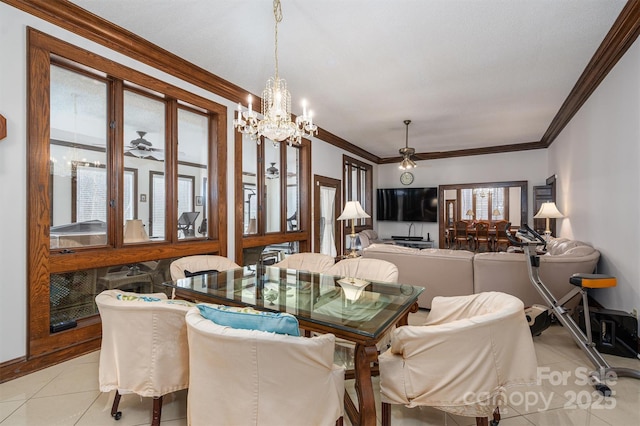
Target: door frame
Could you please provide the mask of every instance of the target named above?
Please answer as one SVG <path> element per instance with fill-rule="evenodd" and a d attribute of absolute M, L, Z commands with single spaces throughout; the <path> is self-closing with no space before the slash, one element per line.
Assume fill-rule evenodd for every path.
<path fill-rule="evenodd" d="M 334 222 L 336 249 L 338 256 L 343 252 L 343 228 L 338 226 L 337 218 L 339 217 L 342 210 L 341 202 L 342 202 L 342 180 L 314 174 L 314 181 L 313 185 L 314 189 L 313 224 L 313 252 L 320 253 L 320 233 L 319 235 L 321 213 L 320 208 L 320 192 L 321 187 L 329 187 L 336 189 L 336 199 L 334 205 Z"/>

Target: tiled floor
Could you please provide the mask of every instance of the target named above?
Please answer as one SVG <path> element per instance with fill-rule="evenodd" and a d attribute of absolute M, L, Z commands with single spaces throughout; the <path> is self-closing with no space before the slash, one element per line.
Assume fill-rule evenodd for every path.
<path fill-rule="evenodd" d="M 590 369 L 591 365 L 584 354 L 572 341 L 568 333 L 559 326 L 553 326 L 534 340 L 539 366 L 545 370 L 544 378 L 539 386 L 513 389 L 509 393 L 508 406 L 501 408 L 501 426 L 528 425 L 599 425 L 634 426 L 640 425 L 640 380 L 621 378 L 611 387 L 615 394 L 613 398 L 600 398 L 588 384 L 581 383 L 582 372 Z M 124 395 L 119 406 L 123 412 L 121 420 L 116 423 L 109 415 L 113 394 L 99 393 L 97 374 L 99 356 L 96 352 L 5 383 L 0 385 L 0 425 L 36 426 L 40 425 L 117 426 L 149 425 L 151 413 L 151 400 L 133 395 Z M 396 426 L 419 425 L 475 425 L 475 419 L 449 415 L 434 409 L 392 406 L 392 424 Z M 186 425 L 186 390 L 165 397 L 162 415 L 162 425 L 171 426 Z M 612 366 L 640 369 L 640 360 L 604 355 Z M 410 318 L 412 324 L 421 323 L 426 313 L 421 311 Z M 559 380 L 562 374 L 569 377 L 565 380 Z M 352 381 L 347 388 L 353 393 Z M 215 426 L 215 416 L 210 425 Z M 345 425 L 351 425 L 346 418 Z M 373 385 L 377 387 L 377 378 Z"/>

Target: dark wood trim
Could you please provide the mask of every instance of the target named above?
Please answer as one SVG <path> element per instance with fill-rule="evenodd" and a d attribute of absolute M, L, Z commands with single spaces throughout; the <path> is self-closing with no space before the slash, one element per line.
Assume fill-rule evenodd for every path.
<path fill-rule="evenodd" d="M 226 98 L 235 103 L 244 102 L 250 93 L 246 90 L 215 75 L 165 50 L 141 37 L 87 11 L 67 1 L 52 2 L 41 0 L 2 0 L 7 4 L 102 45 Z M 547 148 L 633 43 L 640 32 L 640 2 L 636 0 L 629 0 L 558 112 L 540 141 L 462 150 L 427 153 L 418 153 L 413 157 L 417 160 L 440 159 Z M 381 158 L 319 127 L 317 138 L 377 164 L 387 164 L 401 161 L 401 157 L 391 157 Z M 252 93 L 255 98 L 261 99 Z"/>
<path fill-rule="evenodd" d="M 445 194 L 445 190 L 457 190 L 459 200 L 460 189 L 488 188 L 492 187 L 496 188 L 501 187 L 521 187 L 520 202 L 520 207 L 521 223 L 525 224 L 528 220 L 528 181 L 502 181 L 500 182 L 493 182 L 471 183 L 460 184 L 440 185 L 438 189 L 438 217 L 439 239 L 439 248 L 445 248 L 445 225 L 446 209 Z M 462 213 L 460 217 L 465 216 Z"/>
<path fill-rule="evenodd" d="M 522 151 L 540 149 L 546 148 L 542 142 L 530 142 L 526 143 L 502 145 L 489 147 L 437 152 L 425 153 L 417 153 L 411 157 L 415 160 L 430 160 L 480 155 Z M 402 161 L 402 157 L 399 156 L 395 157 L 382 158 L 378 164 L 384 164 L 399 163 Z"/>
<path fill-rule="evenodd" d="M 320 187 L 322 186 L 331 187 L 336 189 L 336 195 L 334 209 L 334 223 L 336 246 L 337 253 L 340 254 L 344 252 L 342 246 L 343 242 L 342 227 L 338 225 L 337 218 L 340 214 L 341 210 L 340 209 L 342 197 L 342 183 L 340 180 L 318 175 L 314 175 L 313 189 L 314 195 L 314 216 L 317 220 L 314 221 L 313 234 L 314 247 L 313 251 L 319 253 L 320 249 L 320 240 L 319 225 L 320 211 Z"/>
<path fill-rule="evenodd" d="M 226 241 L 209 238 L 183 241 L 168 240 L 123 246 L 121 233 L 123 218 L 119 207 L 122 203 L 123 137 L 120 125 L 108 126 L 108 140 L 107 159 L 110 176 L 109 197 L 117 211 L 109 214 L 107 245 L 96 247 L 78 247 L 63 254 L 63 250 L 50 250 L 49 236 L 51 196 L 50 161 L 50 99 L 49 94 L 51 58 L 56 57 L 108 73 L 110 106 L 109 122 L 123 123 L 122 89 L 124 80 L 165 94 L 166 103 L 175 105 L 177 99 L 208 110 L 214 124 L 211 144 L 212 160 L 208 176 L 212 183 L 209 191 L 220 198 L 220 204 L 225 203 L 226 179 L 226 107 L 106 59 L 30 28 L 27 32 L 28 42 L 27 68 L 28 72 L 28 121 L 27 148 L 31 154 L 27 167 L 28 198 L 27 207 L 28 232 L 27 237 L 27 352 L 20 368 L 11 368 L 14 376 L 38 369 L 98 348 L 101 331 L 100 317 L 96 315 L 78 320 L 78 327 L 52 335 L 49 330 L 50 316 L 49 308 L 50 274 L 97 268 L 195 254 L 226 254 Z M 219 205 L 218 214 L 210 226 L 222 238 L 226 238 L 226 204 Z M 168 161 L 176 160 L 176 153 L 171 154 L 167 145 Z M 167 216 L 176 214 L 175 209 L 167 212 Z M 174 164 L 167 169 L 176 173 Z M 170 113 L 167 122 L 174 123 Z M 176 145 L 165 142 L 174 149 Z"/>
<path fill-rule="evenodd" d="M 236 104 L 239 102 L 244 103 L 249 95 L 253 96 L 257 106 L 261 101 L 260 97 L 158 46 L 135 34 L 87 11 L 68 1 L 60 1 L 52 2 L 45 0 L 3 0 L 9 5 L 104 46 L 114 51 L 125 55 L 225 98 Z M 367 159 L 377 163 L 378 157 L 319 127 L 317 138 Z M 292 113 L 292 120 L 297 117 Z"/>
<path fill-rule="evenodd" d="M 371 217 L 365 220 L 365 225 L 356 225 L 355 229 L 359 232 L 364 229 L 373 227 L 373 204 L 374 200 L 373 191 L 373 166 L 367 163 L 343 154 L 342 170 L 343 184 L 343 191 L 342 193 L 343 199 L 341 200 L 340 213 L 347 201 L 352 201 L 349 196 L 352 192 L 354 183 L 349 175 L 347 176 L 346 168 L 348 163 L 350 170 L 353 165 L 366 172 L 368 178 L 365 189 L 364 202 L 363 208 Z M 359 190 L 362 184 L 360 174 L 358 174 L 355 184 Z M 344 221 L 342 228 L 343 230 L 351 228 L 351 221 Z"/>
<path fill-rule="evenodd" d="M 629 0 L 623 9 L 576 83 L 561 107 L 553 119 L 549 127 L 541 139 L 544 147 L 548 147 L 560 133 L 617 63 L 637 38 L 640 33 L 640 0 Z"/>
<path fill-rule="evenodd" d="M 7 126 L 6 119 L 1 113 L 0 116 L 0 140 L 4 139 L 7 135 Z"/>
<path fill-rule="evenodd" d="M 273 149 L 270 141 L 263 141 L 257 146 L 256 159 L 256 193 L 258 209 L 258 228 L 256 234 L 244 234 L 244 219 L 245 211 L 243 183 L 242 177 L 247 174 L 243 169 L 243 135 L 238 132 L 234 132 L 235 138 L 234 160 L 235 176 L 234 186 L 235 196 L 234 204 L 235 210 L 235 255 L 236 263 L 243 264 L 243 249 L 263 245 L 280 244 L 290 242 L 300 242 L 299 251 L 304 252 L 310 251 L 311 247 L 310 239 L 311 217 L 311 194 L 308 190 L 311 186 L 311 141 L 303 139 L 300 148 L 299 157 L 299 225 L 297 231 L 288 231 L 286 223 L 286 201 L 287 197 L 286 174 L 287 167 L 286 163 L 287 153 L 286 143 L 280 143 L 278 147 L 281 173 L 280 189 L 282 202 L 280 208 L 280 231 L 266 233 L 266 214 L 264 192 L 265 170 L 264 149 Z"/>

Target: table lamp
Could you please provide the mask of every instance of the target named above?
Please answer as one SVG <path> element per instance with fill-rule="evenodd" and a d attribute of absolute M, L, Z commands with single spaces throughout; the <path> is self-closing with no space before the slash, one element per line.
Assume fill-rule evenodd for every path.
<path fill-rule="evenodd" d="M 351 251 L 347 257 L 354 258 L 359 256 L 356 250 L 356 244 L 355 221 L 356 219 L 367 218 L 371 217 L 364 211 L 362 207 L 358 201 L 348 201 L 346 204 L 342 213 L 336 220 L 352 220 L 351 231 L 350 238 L 351 236 Z"/>
<path fill-rule="evenodd" d="M 563 218 L 564 216 L 557 208 L 554 202 L 544 202 L 541 206 L 539 210 L 534 217 L 535 219 L 542 218 L 546 218 L 545 240 L 548 242 L 551 236 L 550 223 L 550 218 Z"/>
<path fill-rule="evenodd" d="M 470 210 L 467 210 L 466 214 L 469 220 L 473 219 L 474 213 L 472 209 L 468 209 Z"/>

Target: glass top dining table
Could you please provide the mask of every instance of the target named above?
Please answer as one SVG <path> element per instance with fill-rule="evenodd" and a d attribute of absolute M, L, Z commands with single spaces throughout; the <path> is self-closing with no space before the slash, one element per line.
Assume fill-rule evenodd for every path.
<path fill-rule="evenodd" d="M 307 332 L 331 333 L 338 337 L 355 343 L 353 376 L 355 380 L 358 408 L 345 393 L 345 410 L 353 425 L 376 425 L 375 403 L 371 380 L 372 373 L 371 364 L 377 361 L 376 343 L 395 325 L 406 325 L 408 314 L 418 310 L 417 298 L 424 288 L 409 285 L 379 282 L 257 265 L 251 269 L 247 267 L 205 274 L 164 283 L 173 289 L 175 297 L 198 302 L 215 303 L 236 306 L 249 306 L 260 310 L 290 313 L 297 318 L 301 328 Z"/>

